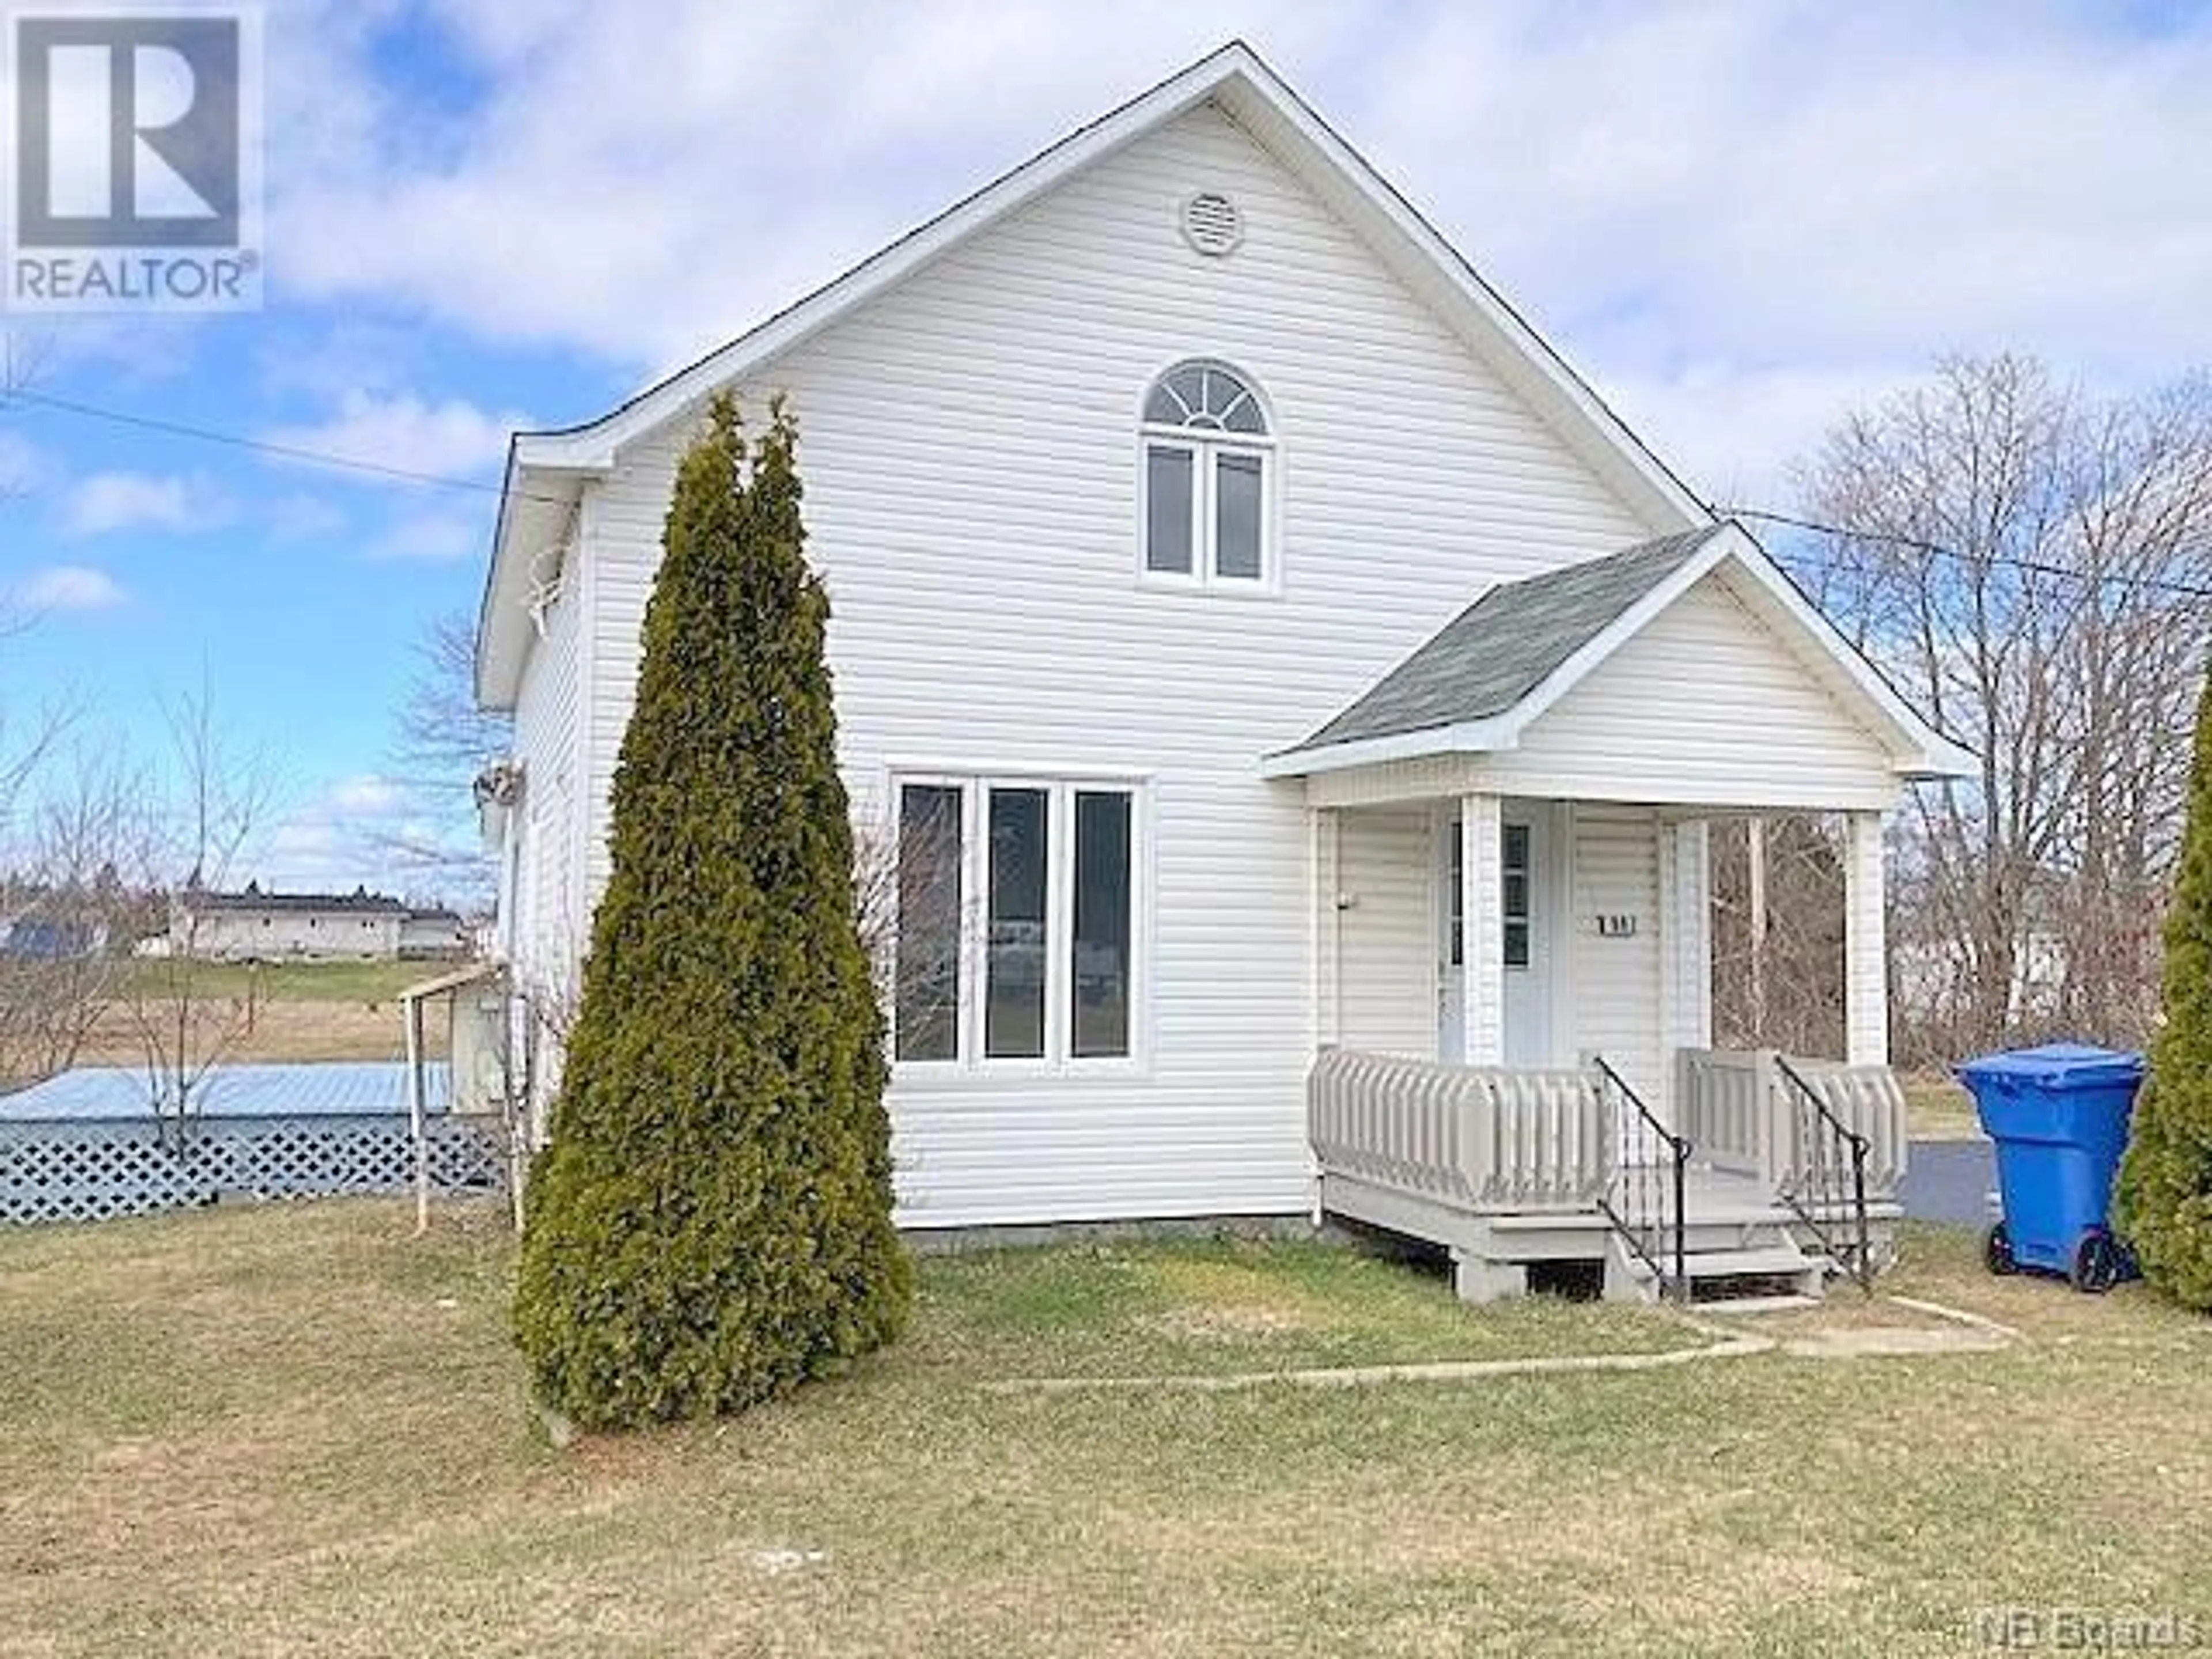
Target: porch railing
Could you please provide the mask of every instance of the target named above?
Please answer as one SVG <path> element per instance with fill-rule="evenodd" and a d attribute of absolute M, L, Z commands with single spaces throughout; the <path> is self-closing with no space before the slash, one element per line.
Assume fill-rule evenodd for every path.
<path fill-rule="evenodd" d="M 1681 1050 L 1677 1053 L 1676 1102 L 1681 1132 L 1713 1167 L 1753 1176 L 1771 1185 L 1778 1177 L 1775 1056 L 1771 1051 Z"/>
<path fill-rule="evenodd" d="M 1730 1051 L 1691 1049 L 1678 1053 L 1676 1103 L 1682 1132 L 1716 1168 L 1734 1168 L 1757 1176 L 1777 1193 L 1803 1188 L 1826 1149 L 1813 1133 L 1798 1096 L 1799 1087 L 1818 1100 L 1843 1131 L 1866 1138 L 1865 1171 L 1869 1202 L 1893 1200 L 1904 1173 L 1905 1143 L 1903 1096 L 1889 1067 L 1784 1056 L 1773 1050 Z M 1795 1084 L 1783 1073 L 1785 1066 L 1796 1074 Z"/>
<path fill-rule="evenodd" d="M 1792 1058 L 1785 1060 L 1801 1084 L 1818 1097 L 1826 1112 L 1843 1130 L 1867 1139 L 1866 1176 L 1869 1197 L 1886 1200 L 1895 1197 L 1905 1172 L 1907 1144 L 1905 1098 L 1893 1073 L 1886 1066 L 1852 1065 L 1839 1061 Z M 1815 1150 L 1802 1136 L 1784 1148 L 1784 1179 L 1808 1170 Z"/>
<path fill-rule="evenodd" d="M 1870 1137 L 1848 1125 L 1829 1104 L 1824 1090 L 1814 1085 L 1790 1060 L 1777 1059 L 1776 1066 L 1791 1109 L 1790 1124 L 1795 1171 L 1779 1194 L 1833 1259 L 1851 1272 L 1863 1290 L 1871 1294 L 1875 1272 L 1868 1202 L 1868 1164 L 1872 1145 Z"/>
<path fill-rule="evenodd" d="M 1602 1100 L 1591 1076 L 1576 1070 L 1466 1067 L 1332 1048 L 1317 1055 L 1308 1085 L 1309 1136 L 1326 1174 L 1348 1176 L 1473 1211 L 1496 1212 L 1588 1212 L 1607 1191 L 1615 1159 Z"/>
<path fill-rule="evenodd" d="M 1692 1151 L 1690 1138 L 1669 1129 L 1601 1056 L 1594 1058 L 1593 1066 L 1613 1121 L 1658 1151 L 1656 1158 L 1638 1158 L 1621 1162 L 1598 1206 L 1614 1231 L 1651 1272 L 1662 1294 L 1689 1301 L 1690 1284 L 1687 1271 L 1687 1168 Z"/>

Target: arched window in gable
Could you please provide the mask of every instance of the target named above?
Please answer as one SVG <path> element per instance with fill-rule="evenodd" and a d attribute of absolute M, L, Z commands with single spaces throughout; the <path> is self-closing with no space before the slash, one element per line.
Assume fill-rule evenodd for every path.
<path fill-rule="evenodd" d="M 1243 374 L 1215 361 L 1179 363 L 1153 382 L 1142 410 L 1143 573 L 1148 577 L 1227 588 L 1263 588 L 1273 580 L 1275 450 L 1269 416 L 1255 387 Z"/>

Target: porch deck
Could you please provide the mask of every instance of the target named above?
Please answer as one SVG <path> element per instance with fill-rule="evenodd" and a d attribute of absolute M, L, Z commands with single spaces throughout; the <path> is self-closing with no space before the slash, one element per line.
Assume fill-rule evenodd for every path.
<path fill-rule="evenodd" d="M 1333 1048 L 1319 1054 L 1309 1079 L 1309 1122 L 1323 1212 L 1425 1241 L 1450 1250 L 1460 1295 L 1475 1302 L 1526 1292 L 1531 1265 L 1558 1261 L 1602 1264 L 1607 1295 L 1650 1298 L 1712 1285 L 1787 1280 L 1800 1292 L 1816 1295 L 1832 1273 L 1870 1267 L 1888 1254 L 1905 1148 L 1903 1097 L 1888 1067 L 1796 1059 L 1769 1051 L 1682 1050 L 1677 1053 L 1673 1123 L 1664 1123 L 1596 1056 L 1587 1068 L 1464 1067 Z"/>

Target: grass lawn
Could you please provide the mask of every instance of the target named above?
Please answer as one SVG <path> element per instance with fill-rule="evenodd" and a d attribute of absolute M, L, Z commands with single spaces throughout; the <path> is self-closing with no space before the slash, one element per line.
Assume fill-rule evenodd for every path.
<path fill-rule="evenodd" d="M 199 963 L 191 968 L 191 996 L 211 1010 L 253 998 L 252 1024 L 223 1054 L 225 1061 L 396 1060 L 404 1054 L 404 1036 L 397 998 L 402 989 L 445 972 L 456 964 L 431 961 L 318 962 L 275 963 L 252 967 L 242 963 Z M 95 1028 L 79 1060 L 82 1065 L 141 1063 L 143 1053 L 136 1012 L 139 995 L 159 1000 L 174 988 L 174 963 L 136 959 L 128 964 L 117 1001 Z M 443 1056 L 447 1002 L 438 998 L 428 1004 L 427 1026 L 433 1057 Z"/>
<path fill-rule="evenodd" d="M 1547 1297 L 1499 1306 L 1476 1319 L 1452 1297 L 1445 1278 L 1373 1254 L 1322 1243 L 1224 1241 L 1012 1249 L 924 1258 L 920 1310 L 907 1356 L 952 1375 L 1001 1378 L 1123 1378 L 1551 1356 L 1580 1352 L 1647 1352 L 1696 1346 L 1709 1340 L 1680 1323 L 1621 1305 L 1577 1305 Z"/>
<path fill-rule="evenodd" d="M 2131 1287 L 2095 1301 L 2046 1283 L 1982 1278 L 1966 1233 L 1914 1232 L 1896 1287 L 2005 1319 L 2031 1340 L 2006 1352 L 1838 1363 L 1767 1354 L 1644 1370 L 1239 1392 L 993 1392 L 993 1379 L 1396 1358 L 1649 1349 L 1700 1340 L 1662 1312 L 1556 1305 L 1462 1310 L 1437 1280 L 1314 1245 L 1156 1244 L 927 1258 L 915 1335 L 843 1378 L 740 1419 L 551 1449 L 534 1429 L 503 1327 L 510 1244 L 487 1211 L 446 1210 L 430 1238 L 410 1239 L 404 1206 L 334 1202 L 0 1236 L 0 1650 L 11 1654 L 1434 1654 L 1972 1653 L 1974 1608 L 1997 1604 L 2184 1613 L 2211 1632 L 2212 1330 Z"/>
<path fill-rule="evenodd" d="M 1971 1095 L 1951 1078 L 1936 1073 L 1901 1073 L 1899 1079 L 1905 1098 L 1908 1134 L 1920 1139 L 1971 1140 L 1984 1139 Z"/>
<path fill-rule="evenodd" d="M 366 960 L 322 962 L 273 962 L 258 965 L 238 962 L 202 962 L 191 968 L 195 994 L 212 999 L 243 998 L 250 993 L 269 1001 L 392 1004 L 404 988 L 445 972 L 456 964 L 434 961 Z M 135 959 L 126 968 L 127 985 L 142 986 L 149 994 L 164 994 L 179 969 L 174 963 Z"/>

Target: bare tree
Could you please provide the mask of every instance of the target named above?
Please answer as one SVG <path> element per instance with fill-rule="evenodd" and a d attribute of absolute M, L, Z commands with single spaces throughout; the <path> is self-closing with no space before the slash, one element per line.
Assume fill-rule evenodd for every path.
<path fill-rule="evenodd" d="M 1723 818 L 1711 826 L 1714 1040 L 1725 1048 L 1781 1048 L 1805 1054 L 1841 1054 L 1844 1042 L 1844 876 L 1840 826 L 1833 819 L 1816 815 L 1793 815 L 1765 819 Z"/>
<path fill-rule="evenodd" d="M 426 823 L 417 829 L 380 833 L 379 842 L 423 879 L 445 887 L 462 886 L 476 896 L 489 896 L 494 864 L 476 832 L 474 785 L 485 769 L 509 753 L 513 738 L 512 715 L 481 707 L 475 692 L 475 628 L 465 612 L 448 612 L 432 618 L 414 645 L 414 667 L 404 700 L 395 714 L 392 757 L 401 784 L 425 809 Z"/>
<path fill-rule="evenodd" d="M 273 799 L 274 781 L 264 757 L 240 751 L 226 741 L 216 721 L 211 699 L 204 692 L 170 706 L 167 715 L 173 795 L 148 815 L 137 856 L 145 884 L 171 891 L 172 908 L 167 951 L 136 964 L 120 1005 L 124 1022 L 140 1055 L 149 1105 L 171 1145 L 181 1147 L 202 1103 L 204 1085 L 248 1031 L 252 1012 L 250 999 L 219 990 L 206 957 L 208 912 L 199 898 L 231 883 Z"/>
<path fill-rule="evenodd" d="M 111 859 L 116 793 L 101 768 L 83 764 L 48 791 L 61 745 L 81 713 L 73 699 L 51 696 L 36 709 L 0 708 L 0 1090 L 34 1081 L 72 1064 L 106 1008 L 113 978 L 106 907 L 114 902 L 118 888 Z M 9 332 L 0 335 L 0 414 L 34 382 L 46 354 L 43 343 Z M 0 646 L 17 637 L 37 620 L 0 595 Z M 12 502 L 27 490 L 28 480 L 13 469 L 0 471 L 0 506 Z"/>
<path fill-rule="evenodd" d="M 1817 596 L 1899 686 L 1978 754 L 1978 775 L 1965 782 L 1917 789 L 1900 828 L 1893 923 L 1911 1048 L 1951 1056 L 2047 1023 L 2113 1039 L 2140 1040 L 2150 1014 L 2148 962 L 2177 842 L 2192 707 L 2212 636 L 2212 386 L 2196 377 L 2147 395 L 2101 402 L 2060 382 L 2031 358 L 1946 360 L 1931 382 L 1844 420 L 1800 475 L 1808 512 L 1856 533 L 1821 549 L 1809 572 Z"/>
<path fill-rule="evenodd" d="M 16 1086 L 54 1074 L 75 1064 L 116 1000 L 142 902 L 125 881 L 116 857 L 131 838 L 139 796 L 126 768 L 108 756 L 85 754 L 16 812 L 4 881 L 6 947 L 0 954 L 0 1086 Z"/>

